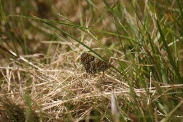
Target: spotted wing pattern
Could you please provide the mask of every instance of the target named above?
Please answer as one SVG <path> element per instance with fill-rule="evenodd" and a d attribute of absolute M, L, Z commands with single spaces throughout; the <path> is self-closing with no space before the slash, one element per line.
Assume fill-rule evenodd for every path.
<path fill-rule="evenodd" d="M 83 65 L 87 73 L 95 74 L 95 73 L 99 72 L 104 71 L 109 68 L 109 65 L 103 61 L 99 59 L 88 53 L 84 52 L 83 54 L 82 52 L 81 58 L 81 62 Z"/>

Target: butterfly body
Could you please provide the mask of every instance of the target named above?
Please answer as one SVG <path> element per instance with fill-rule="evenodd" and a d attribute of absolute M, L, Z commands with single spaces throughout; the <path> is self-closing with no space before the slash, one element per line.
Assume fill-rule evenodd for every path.
<path fill-rule="evenodd" d="M 93 74 L 104 71 L 109 68 L 109 65 L 103 61 L 88 53 L 84 53 L 86 52 L 82 53 L 81 58 L 81 62 L 83 65 L 87 73 Z"/>

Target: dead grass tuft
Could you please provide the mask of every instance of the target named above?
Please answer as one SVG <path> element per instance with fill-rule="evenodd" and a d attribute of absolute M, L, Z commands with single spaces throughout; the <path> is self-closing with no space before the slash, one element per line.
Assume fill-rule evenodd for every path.
<path fill-rule="evenodd" d="M 49 65 L 45 65 L 33 62 L 30 61 L 31 57 L 29 55 L 29 62 L 26 58 L 26 56 L 21 56 L 21 60 L 17 60 L 17 62 L 14 62 L 12 66 L 2 68 L 1 72 L 3 77 L 3 81 L 1 84 L 2 88 L 1 93 L 1 98 L 5 96 L 10 100 L 11 99 L 13 103 L 21 106 L 23 110 L 22 111 L 26 109 L 26 104 L 25 95 L 30 96 L 31 100 L 31 104 L 32 110 L 38 114 L 42 113 L 47 119 L 48 117 L 50 121 L 61 120 L 65 120 L 66 115 L 70 120 L 81 120 L 86 118 L 86 116 L 92 116 L 92 112 L 96 112 L 97 111 L 102 115 L 100 112 L 104 112 L 106 108 L 104 107 L 110 108 L 110 99 L 112 91 L 122 92 L 127 89 L 127 85 L 123 82 L 118 80 L 114 77 L 110 75 L 109 71 L 105 73 L 105 77 L 102 77 L 102 74 L 98 74 L 92 75 L 85 73 L 84 69 L 81 64 L 79 58 L 79 53 L 75 52 L 69 52 L 71 53 L 60 54 L 54 55 L 56 60 L 51 62 Z M 124 100 L 129 96 L 124 94 Z M 0 105 L 5 106 L 2 101 Z"/>

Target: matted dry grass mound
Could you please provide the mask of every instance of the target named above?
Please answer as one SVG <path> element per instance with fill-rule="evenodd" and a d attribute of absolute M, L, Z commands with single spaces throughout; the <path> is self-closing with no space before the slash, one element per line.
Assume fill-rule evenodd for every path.
<path fill-rule="evenodd" d="M 11 65 L 8 67 L 2 67 L 1 74 L 3 78 L 1 85 L 0 98 L 1 96 L 1 109 L 8 110 L 8 109 L 3 101 L 10 101 L 11 105 L 9 109 L 16 106 L 23 111 L 19 114 L 26 116 L 21 120 L 25 120 L 28 115 L 26 114 L 33 114 L 37 121 L 40 114 L 43 120 L 48 121 L 64 121 L 69 120 L 78 121 L 82 120 L 91 119 L 97 116 L 103 120 L 111 119 L 106 116 L 104 116 L 106 112 L 111 114 L 111 94 L 114 92 L 121 96 L 118 100 L 122 104 L 123 99 L 128 99 L 128 86 L 121 78 L 117 79 L 115 78 L 114 73 L 112 74 L 110 69 L 106 71 L 104 76 L 100 73 L 92 75 L 86 73 L 80 61 L 80 57 L 81 51 L 75 51 L 62 53 L 57 50 L 50 59 L 50 64 L 44 64 L 43 61 L 44 55 L 40 54 L 36 54 L 31 56 L 20 56 L 17 60 L 13 60 Z M 2 116 L 10 118 L 8 114 Z M 15 109 L 14 113 L 20 116 Z"/>

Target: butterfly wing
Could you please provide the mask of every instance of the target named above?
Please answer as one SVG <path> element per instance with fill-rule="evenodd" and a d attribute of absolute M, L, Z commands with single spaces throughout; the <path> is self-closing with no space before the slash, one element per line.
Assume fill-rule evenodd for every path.
<path fill-rule="evenodd" d="M 85 69 L 87 73 L 89 73 L 93 74 L 99 72 L 104 71 L 108 68 L 108 64 L 103 61 L 99 59 L 98 59 L 92 55 L 88 53 L 83 53 L 81 56 L 81 61 L 84 66 Z"/>
<path fill-rule="evenodd" d="M 95 62 L 96 66 L 98 72 L 105 71 L 107 68 L 108 70 L 108 64 L 101 60 L 97 59 L 96 60 Z"/>

